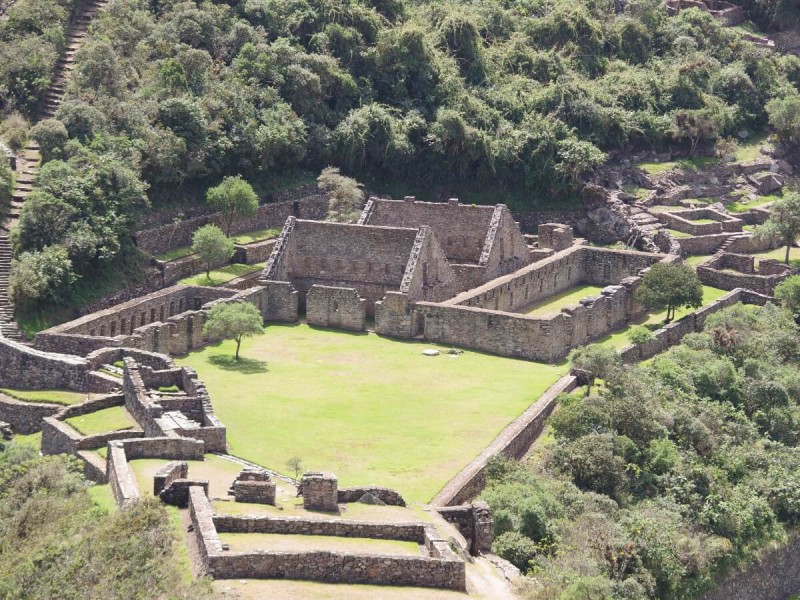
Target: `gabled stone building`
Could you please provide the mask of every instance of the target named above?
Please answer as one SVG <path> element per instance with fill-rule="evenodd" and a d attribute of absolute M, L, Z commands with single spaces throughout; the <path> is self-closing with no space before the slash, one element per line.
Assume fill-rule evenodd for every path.
<path fill-rule="evenodd" d="M 528 246 L 509 209 L 503 204 L 491 206 L 463 205 L 456 199 L 451 199 L 446 203 L 421 202 L 407 196 L 404 200 L 392 200 L 373 197 L 368 200 L 358 222 L 362 225 L 418 228 L 425 225 L 431 228 L 456 276 L 456 284 L 459 292 L 476 287 L 495 278 L 515 271 L 529 264 L 530 258 Z"/>
<path fill-rule="evenodd" d="M 363 318 L 375 316 L 375 303 L 389 292 L 401 293 L 412 301 L 441 301 L 456 294 L 454 274 L 430 227 L 422 226 L 416 228 L 369 226 L 300 220 L 290 216 L 267 264 L 261 282 L 268 290 L 268 318 L 280 320 L 294 320 L 298 310 L 306 310 L 309 321 L 314 324 L 363 330 Z"/>

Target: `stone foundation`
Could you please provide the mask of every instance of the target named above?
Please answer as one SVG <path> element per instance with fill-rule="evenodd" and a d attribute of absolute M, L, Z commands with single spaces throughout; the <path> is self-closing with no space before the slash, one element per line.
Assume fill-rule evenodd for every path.
<path fill-rule="evenodd" d="M 307 472 L 302 476 L 301 485 L 301 490 L 303 498 L 303 505 L 306 510 L 313 510 L 331 512 L 338 512 L 338 481 L 335 475 L 331 473 Z"/>

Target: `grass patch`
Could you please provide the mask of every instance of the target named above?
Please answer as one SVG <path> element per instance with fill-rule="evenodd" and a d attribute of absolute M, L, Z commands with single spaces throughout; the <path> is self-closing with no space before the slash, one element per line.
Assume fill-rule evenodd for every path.
<path fill-rule="evenodd" d="M 95 505 L 109 513 L 116 511 L 118 507 L 108 484 L 102 485 L 93 485 L 86 489 L 88 493 Z"/>
<path fill-rule="evenodd" d="M 777 260 L 782 263 L 785 261 L 786 247 L 782 247 L 767 251 L 752 254 L 757 260 L 764 259 L 770 259 Z M 793 268 L 800 268 L 800 249 L 793 247 L 790 248 L 789 263 Z"/>
<path fill-rule="evenodd" d="M 120 430 L 132 429 L 136 424 L 125 408 L 121 406 L 115 406 L 84 415 L 69 418 L 65 421 L 83 435 L 91 435 L 105 433 Z"/>
<path fill-rule="evenodd" d="M 263 270 L 266 263 L 258 263 L 250 265 L 245 264 L 235 263 L 211 271 L 208 277 L 205 272 L 181 280 L 177 283 L 188 285 L 210 286 L 212 287 L 219 286 L 234 279 L 254 272 Z"/>
<path fill-rule="evenodd" d="M 281 228 L 268 228 L 240 234 L 232 236 L 231 239 L 238 244 L 248 244 L 273 238 L 277 237 L 281 232 Z"/>
<path fill-rule="evenodd" d="M 270 325 L 265 335 L 242 341 L 243 361 L 232 361 L 234 343 L 229 341 L 211 345 L 176 362 L 196 369 L 214 399 L 215 413 L 227 426 L 231 453 L 285 473 L 287 458 L 301 456 L 306 469 L 333 471 L 339 476 L 340 486 L 376 484 L 396 488 L 410 501 L 429 501 L 445 483 L 491 442 L 494 437 L 568 370 L 566 363 L 553 366 L 469 351 L 460 356 L 423 357 L 422 351 L 436 344 L 382 338 L 373 334 L 358 334 L 310 328 L 306 325 Z"/>
<path fill-rule="evenodd" d="M 158 389 L 159 392 L 166 393 L 176 393 L 180 391 L 180 387 L 179 389 L 177 385 L 173 385 L 169 386 L 160 386 Z"/>
<path fill-rule="evenodd" d="M 710 259 L 712 255 L 701 255 L 697 256 L 691 256 L 683 258 L 683 262 L 688 265 L 694 268 Z"/>
<path fill-rule="evenodd" d="M 764 147 L 770 150 L 774 148 L 773 144 L 767 141 L 768 135 L 765 131 L 764 132 L 751 136 L 745 141 L 739 141 L 735 157 L 738 162 L 750 162 L 762 157 L 761 147 Z"/>
<path fill-rule="evenodd" d="M 191 246 L 184 246 L 169 250 L 154 256 L 157 260 L 164 262 L 168 262 L 184 258 L 193 254 Z"/>
<path fill-rule="evenodd" d="M 754 199 L 745 201 L 739 200 L 725 204 L 725 208 L 730 212 L 735 213 L 742 213 L 754 208 L 763 206 L 779 200 L 782 196 L 774 195 L 767 195 L 765 196 L 760 196 Z"/>
<path fill-rule="evenodd" d="M 653 330 L 659 329 L 663 324 L 666 317 L 666 309 L 651 311 L 639 318 L 630 322 L 628 325 L 612 333 L 601 338 L 596 342 L 602 345 L 618 349 L 622 348 L 630 343 L 627 334 L 631 327 L 638 325 L 643 325 Z M 703 285 L 703 306 L 707 305 L 729 292 L 727 291 Z M 695 309 L 682 307 L 676 310 L 674 322 L 694 311 Z"/>
<path fill-rule="evenodd" d="M 719 159 L 712 157 L 693 157 L 675 161 L 661 162 L 645 162 L 633 164 L 634 166 L 653 176 L 662 174 L 672 170 L 695 171 L 699 169 L 719 164 Z"/>
<path fill-rule="evenodd" d="M 18 445 L 25 446 L 35 449 L 36 451 L 40 451 L 42 434 L 41 431 L 32 434 L 24 435 L 15 434 L 13 437 L 13 442 Z"/>
<path fill-rule="evenodd" d="M 19 400 L 28 402 L 49 403 L 64 405 L 78 404 L 87 400 L 87 393 L 61 390 L 18 390 L 6 388 L 0 388 L 0 392 Z"/>
<path fill-rule="evenodd" d="M 673 237 L 678 238 L 689 238 L 693 237 L 692 235 L 684 232 L 679 231 L 674 229 L 666 228 L 666 231 L 670 233 Z"/>
<path fill-rule="evenodd" d="M 590 296 L 599 296 L 603 286 L 592 285 L 588 284 L 581 284 L 570 288 L 564 291 L 539 302 L 533 304 L 517 312 L 532 316 L 541 316 L 557 314 L 565 307 L 578 304 L 581 299 Z"/>

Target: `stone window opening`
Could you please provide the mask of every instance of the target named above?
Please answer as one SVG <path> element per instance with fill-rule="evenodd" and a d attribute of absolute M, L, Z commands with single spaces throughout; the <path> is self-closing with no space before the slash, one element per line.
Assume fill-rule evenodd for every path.
<path fill-rule="evenodd" d="M 112 322 L 110 325 L 110 336 L 112 337 L 116 336 L 117 323 L 116 322 Z"/>
<path fill-rule="evenodd" d="M 153 307 L 150 311 L 150 321 L 151 323 L 156 321 L 156 309 L 154 308 Z"/>
<path fill-rule="evenodd" d="M 385 263 L 385 274 L 390 274 L 390 265 L 387 263 Z"/>

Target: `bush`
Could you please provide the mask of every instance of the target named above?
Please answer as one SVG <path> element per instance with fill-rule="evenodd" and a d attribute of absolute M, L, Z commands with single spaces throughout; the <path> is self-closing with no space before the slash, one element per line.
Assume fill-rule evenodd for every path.
<path fill-rule="evenodd" d="M 518 532 L 512 531 L 503 534 L 494 539 L 492 547 L 494 553 L 508 561 L 520 569 L 523 573 L 527 571 L 529 562 L 534 558 L 537 552 L 537 547 L 535 542 Z"/>
<path fill-rule="evenodd" d="M 627 337 L 632 344 L 643 344 L 650 341 L 654 338 L 653 332 L 645 326 L 639 325 L 631 327 L 627 333 Z"/>
<path fill-rule="evenodd" d="M 43 160 L 46 161 L 61 156 L 63 148 L 69 138 L 69 134 L 64 124 L 60 121 L 56 119 L 45 119 L 36 124 L 30 131 L 30 137 L 39 144 Z"/>

